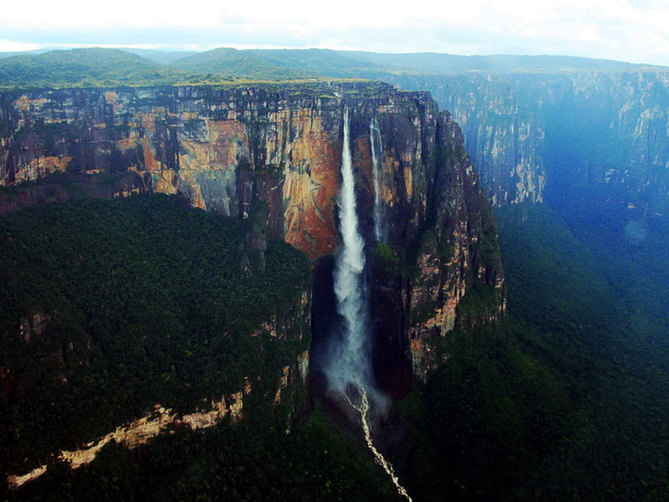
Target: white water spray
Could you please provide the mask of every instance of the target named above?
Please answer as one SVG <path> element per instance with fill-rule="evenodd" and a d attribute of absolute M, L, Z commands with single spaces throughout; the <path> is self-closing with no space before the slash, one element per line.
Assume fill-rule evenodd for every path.
<path fill-rule="evenodd" d="M 336 261 L 334 277 L 334 289 L 337 300 L 337 310 L 344 320 L 343 338 L 338 347 L 330 347 L 334 354 L 326 368 L 326 372 L 331 390 L 344 397 L 351 407 L 359 413 L 367 445 L 375 460 L 390 477 L 397 489 L 399 494 L 412 501 L 405 489 L 400 484 L 392 466 L 374 446 L 369 419 L 370 404 L 368 394 L 381 401 L 372 384 L 369 348 L 367 336 L 368 319 L 367 300 L 362 281 L 362 275 L 365 266 L 364 241 L 359 232 L 356 208 L 355 183 L 349 141 L 349 111 L 345 108 L 341 172 L 342 172 L 342 184 L 338 202 L 343 248 Z M 360 404 L 356 406 L 357 396 L 360 400 Z"/>
<path fill-rule="evenodd" d="M 381 177 L 383 173 L 381 162 L 383 157 L 383 153 L 380 129 L 377 121 L 374 117 L 370 123 L 370 142 L 372 158 L 373 179 L 374 193 L 374 235 L 377 242 L 382 241 L 384 237 L 382 205 L 381 188 Z"/>

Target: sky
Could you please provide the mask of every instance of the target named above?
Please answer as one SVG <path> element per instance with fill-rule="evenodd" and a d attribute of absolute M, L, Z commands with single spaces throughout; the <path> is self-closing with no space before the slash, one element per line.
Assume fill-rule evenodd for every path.
<path fill-rule="evenodd" d="M 509 54 L 544 54 L 592 57 L 669 66 L 669 0 L 460 0 L 387 0 L 383 2 L 352 0 L 321 2 L 317 0 L 254 0 L 250 1 L 200 0 L 115 0 L 111 2 L 92 2 L 88 0 L 27 0 L 5 1 L 0 16 L 0 52 L 57 47 L 130 47 L 178 50 L 206 50 L 222 46 L 240 48 L 323 48 L 388 52 L 441 52 L 466 55 Z"/>

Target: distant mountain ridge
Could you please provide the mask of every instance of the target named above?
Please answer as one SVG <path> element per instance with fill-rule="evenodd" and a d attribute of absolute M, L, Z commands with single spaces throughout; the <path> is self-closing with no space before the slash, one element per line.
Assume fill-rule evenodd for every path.
<path fill-rule="evenodd" d="M 98 87 L 127 85 L 144 86 L 174 84 L 185 81 L 192 77 L 178 70 L 157 64 L 130 52 L 114 49 L 93 48 L 89 49 L 55 50 L 41 54 L 23 54 L 10 57 L 0 58 L 0 87 L 5 88 L 68 87 Z"/>
<path fill-rule="evenodd" d="M 280 73 L 303 77 L 307 75 L 325 77 L 380 78 L 385 74 L 410 73 L 456 74 L 473 73 L 558 73 L 580 71 L 657 71 L 668 70 L 663 67 L 607 60 L 566 56 L 493 55 L 487 56 L 466 56 L 438 53 L 412 53 L 400 54 L 359 51 L 338 51 L 326 49 L 259 49 L 241 50 L 226 48 L 219 48 L 175 60 L 172 65 L 176 68 L 202 72 L 240 72 L 242 65 L 251 65 L 248 69 L 254 70 L 282 69 Z"/>
<path fill-rule="evenodd" d="M 233 80 L 277 80 L 345 78 L 377 79 L 382 80 L 399 75 L 450 75 L 473 74 L 544 73 L 653 71 L 669 71 L 667 67 L 567 56 L 522 56 L 510 55 L 466 56 L 436 53 L 416 53 L 398 54 L 357 51 L 338 51 L 326 49 L 249 49 L 219 48 L 203 52 L 186 52 L 143 49 L 117 49 L 88 48 L 42 52 L 0 53 L 0 88 L 85 86 L 96 87 L 124 85 L 137 86 L 218 83 Z"/>
<path fill-rule="evenodd" d="M 658 70 L 663 68 L 658 66 L 638 64 L 602 59 L 587 58 L 568 56 L 534 55 L 508 55 L 466 56 L 431 52 L 398 54 L 357 51 L 346 53 L 353 57 L 382 66 L 438 74 L 458 74 L 474 72 L 481 73 L 529 73 L 544 72 L 551 73 L 581 71 L 605 71 Z"/>

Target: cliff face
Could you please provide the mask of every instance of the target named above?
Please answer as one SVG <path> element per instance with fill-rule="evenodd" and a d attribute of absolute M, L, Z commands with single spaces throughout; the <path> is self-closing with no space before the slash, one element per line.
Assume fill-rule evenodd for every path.
<path fill-rule="evenodd" d="M 64 91 L 3 96 L 4 130 L 1 175 L 3 185 L 37 179 L 57 171 L 88 175 L 122 173 L 126 186 L 116 191 L 116 196 L 145 191 L 185 195 L 194 206 L 232 216 L 248 217 L 252 200 L 260 199 L 269 203 L 270 237 L 282 238 L 314 256 L 333 250 L 335 233 L 331 205 L 336 187 L 336 172 L 326 168 L 335 163 L 338 145 L 332 122 L 333 100 L 291 98 L 289 91 L 273 93 L 260 89 L 218 91 L 206 88 L 153 89 Z"/>
<path fill-rule="evenodd" d="M 606 204 L 613 208 L 645 211 L 667 215 L 669 195 L 669 135 L 666 130 L 669 113 L 669 74 L 660 72 L 577 73 L 414 77 L 398 78 L 397 83 L 406 88 L 429 90 L 441 106 L 450 110 L 464 132 L 466 147 L 480 171 L 481 178 L 494 206 L 525 201 L 540 202 L 547 198 L 564 205 L 580 200 Z"/>
<path fill-rule="evenodd" d="M 315 270 L 325 270 L 338 245 L 336 199 L 339 190 L 344 106 L 350 110 L 351 146 L 355 170 L 359 218 L 373 268 L 370 284 L 375 313 L 374 348 L 377 378 L 394 394 L 407 392 L 412 368 L 422 376 L 430 365 L 428 339 L 460 325 L 468 327 L 495 317 L 504 310 L 503 276 L 498 254 L 494 223 L 457 125 L 426 93 L 399 92 L 384 84 L 339 83 L 219 89 L 207 87 L 63 90 L 7 93 L 0 95 L 0 184 L 9 185 L 42 178 L 50 173 L 64 172 L 91 193 L 106 187 L 106 195 L 125 196 L 137 192 L 179 193 L 195 206 L 246 220 L 260 203 L 264 203 L 268 237 L 279 238 L 306 252 L 315 261 Z M 374 188 L 369 130 L 372 118 L 378 121 L 382 146 L 380 198 L 382 202 L 388 252 L 376 253 L 373 235 L 374 215 Z M 479 316 L 458 316 L 459 301 L 477 285 L 492 289 L 491 311 Z M 314 304 L 322 304 L 319 294 L 327 296 L 331 272 L 324 273 L 322 282 L 315 274 Z M 325 325 L 326 307 L 314 315 L 314 326 Z M 0 204 L 7 210 L 18 204 L 15 197 Z M 315 340 L 326 334 L 315 327 Z"/>

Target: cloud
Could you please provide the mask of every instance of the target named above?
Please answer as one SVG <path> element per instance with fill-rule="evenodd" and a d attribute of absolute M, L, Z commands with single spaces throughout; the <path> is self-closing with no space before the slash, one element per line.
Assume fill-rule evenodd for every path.
<path fill-rule="evenodd" d="M 13 41 L 4 39 L 0 39 L 0 52 L 8 52 L 29 51 L 36 50 L 40 48 L 40 44 L 34 43 L 26 43 Z"/>
<path fill-rule="evenodd" d="M 507 0 L 503 4 L 486 0 L 453 1 L 413 0 L 410 4 L 388 0 L 381 4 L 348 0 L 327 4 L 304 0 L 281 2 L 256 0 L 252 3 L 189 0 L 188 5 L 130 0 L 117 0 L 101 14 L 98 7 L 87 1 L 65 0 L 58 3 L 27 0 L 3 6 L 0 34 L 12 43 L 44 46 L 63 45 L 148 45 L 166 48 L 208 48 L 220 46 L 358 49 L 391 52 L 429 51 L 468 54 L 510 53 L 579 55 L 669 65 L 669 6 L 662 0 L 545 0 L 539 4 L 522 0 Z"/>

